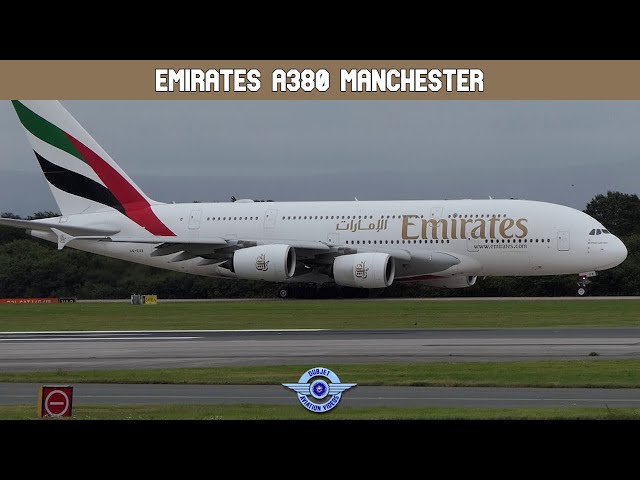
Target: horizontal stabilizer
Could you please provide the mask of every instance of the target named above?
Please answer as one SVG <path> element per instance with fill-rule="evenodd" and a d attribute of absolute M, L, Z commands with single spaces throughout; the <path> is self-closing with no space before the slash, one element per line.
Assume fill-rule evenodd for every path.
<path fill-rule="evenodd" d="M 56 228 L 51 228 L 51 231 L 57 236 L 58 244 L 58 250 L 62 250 L 66 245 L 72 241 L 77 240 L 103 240 L 109 238 L 102 236 L 82 236 L 76 237 L 67 234 Z"/>
<path fill-rule="evenodd" d="M 116 228 L 111 228 L 107 226 L 79 226 L 51 220 L 50 221 L 34 220 L 24 220 L 4 218 L 0 218 L 0 225 L 31 230 L 36 230 L 49 232 L 55 228 L 69 235 L 76 236 L 84 236 L 88 235 L 103 236 L 107 236 L 117 234 L 120 230 Z"/>

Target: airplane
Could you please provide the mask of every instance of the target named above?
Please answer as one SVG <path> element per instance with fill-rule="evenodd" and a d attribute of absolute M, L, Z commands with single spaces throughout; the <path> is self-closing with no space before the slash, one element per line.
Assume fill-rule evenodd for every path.
<path fill-rule="evenodd" d="M 381 201 L 260 202 L 246 199 L 220 203 L 162 203 L 149 198 L 58 101 L 12 101 L 62 216 L 36 220 L 0 219 L 0 225 L 22 228 L 31 236 L 57 243 L 58 249 L 69 248 L 189 274 L 232 279 L 261 280 L 278 283 L 277 296 L 288 298 L 293 284 L 331 284 L 367 291 L 386 288 L 395 282 L 418 281 L 435 287 L 456 288 L 472 287 L 479 277 L 580 274 L 578 295 L 584 295 L 586 283 L 599 271 L 612 268 L 624 262 L 628 252 L 623 242 L 592 217 L 571 207 L 538 201 L 507 199 Z"/>

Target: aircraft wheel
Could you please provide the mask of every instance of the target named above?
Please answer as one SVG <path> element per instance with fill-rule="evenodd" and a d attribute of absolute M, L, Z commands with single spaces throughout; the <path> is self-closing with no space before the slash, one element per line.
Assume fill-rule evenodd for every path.
<path fill-rule="evenodd" d="M 278 298 L 285 299 L 287 299 L 289 296 L 289 292 L 287 288 L 285 287 L 281 287 L 280 289 L 279 287 L 277 294 Z"/>
<path fill-rule="evenodd" d="M 579 296 L 583 296 L 587 293 L 586 292 L 585 288 L 582 288 L 582 287 L 578 289 L 578 294 Z"/>

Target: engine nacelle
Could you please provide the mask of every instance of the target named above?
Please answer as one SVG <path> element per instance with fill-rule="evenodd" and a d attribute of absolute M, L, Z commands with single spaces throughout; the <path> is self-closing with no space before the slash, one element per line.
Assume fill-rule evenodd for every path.
<path fill-rule="evenodd" d="M 395 263 L 393 257 L 387 254 L 381 253 L 362 253 L 358 254 L 345 255 L 337 257 L 334 261 L 333 268 L 333 274 L 335 282 L 340 285 L 361 288 L 382 288 L 390 286 L 393 282 L 395 274 Z"/>
<path fill-rule="evenodd" d="M 251 247 L 235 251 L 233 257 L 233 270 L 239 278 L 254 280 L 277 281 L 283 281 L 292 277 L 295 273 L 296 261 L 296 256 L 294 248 L 288 245 L 262 245 L 264 246 Z"/>
<path fill-rule="evenodd" d="M 423 282 L 430 286 L 448 288 L 464 288 L 473 286 L 477 280 L 477 276 L 460 275 L 447 278 L 425 280 Z"/>

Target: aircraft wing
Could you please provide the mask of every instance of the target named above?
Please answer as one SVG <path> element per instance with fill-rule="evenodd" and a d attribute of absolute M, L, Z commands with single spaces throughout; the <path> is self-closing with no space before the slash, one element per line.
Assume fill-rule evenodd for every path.
<path fill-rule="evenodd" d="M 71 235 L 57 228 L 50 227 L 49 229 L 58 237 L 58 249 L 62 249 L 69 243 L 73 241 L 100 241 L 118 243 L 122 243 L 145 244 L 156 245 L 156 250 L 150 255 L 159 256 L 182 252 L 190 252 L 196 253 L 188 258 L 194 258 L 198 256 L 202 253 L 213 252 L 217 249 L 228 247 L 229 243 L 224 239 L 220 237 L 198 237 L 160 236 L 130 237 L 123 236 L 103 235 L 89 234 L 91 235 Z"/>
<path fill-rule="evenodd" d="M 252 247 L 260 245 L 277 244 L 291 245 L 303 259 L 321 253 L 330 251 L 330 247 L 321 242 L 305 241 L 290 239 L 229 238 L 186 238 L 176 237 L 164 240 L 157 246 L 151 256 L 162 256 L 180 253 L 170 261 L 177 262 L 199 258 L 203 258 L 198 265 L 205 265 L 223 262 L 231 258 L 235 250 Z M 124 239 L 119 241 L 131 241 L 136 239 Z M 145 241 L 145 243 L 156 243 L 158 242 Z"/>
<path fill-rule="evenodd" d="M 316 241 L 308 241 L 292 239 L 279 239 L 253 238 L 243 237 L 240 239 L 229 239 L 229 243 L 235 241 L 241 244 L 245 247 L 262 245 L 277 244 L 289 245 L 297 250 L 309 250 L 321 252 L 326 252 L 331 250 L 331 247 L 325 243 Z"/>
<path fill-rule="evenodd" d="M 214 264 L 223 262 L 233 257 L 233 252 L 239 249 L 271 244 L 280 244 L 289 245 L 296 249 L 298 260 L 310 268 L 330 266 L 337 256 L 361 253 L 387 253 L 396 259 L 396 276 L 424 275 L 444 271 L 466 261 L 458 255 L 435 251 L 410 252 L 404 249 L 392 249 L 381 246 L 365 245 L 334 245 L 323 242 L 281 238 L 242 237 L 242 238 L 166 236 L 146 236 L 142 237 L 118 236 L 119 230 L 108 225 L 80 226 L 60 222 L 55 219 L 33 220 L 24 220 L 0 218 L 0 225 L 54 233 L 58 239 L 58 248 L 62 249 L 71 241 L 103 241 L 108 242 L 156 245 L 150 256 L 162 256 L 177 254 L 171 261 L 178 262 L 200 258 L 200 265 Z"/>
<path fill-rule="evenodd" d="M 174 245 L 184 246 L 187 248 L 191 245 L 195 246 L 202 245 L 227 246 L 227 241 L 220 237 L 191 237 L 169 236 L 128 237 L 116 237 L 110 236 L 105 238 L 102 240 L 118 243 L 130 243 L 151 244 Z"/>
<path fill-rule="evenodd" d="M 337 256 L 361 253 L 385 253 L 391 255 L 396 260 L 397 272 L 403 276 L 429 274 L 444 271 L 461 263 L 462 259 L 452 254 L 436 251 L 412 252 L 402 249 L 393 249 L 371 246 L 333 245 L 322 242 L 280 238 L 281 239 L 249 238 L 206 239 L 202 238 L 185 240 L 179 237 L 171 238 L 166 240 L 156 236 L 154 240 L 164 240 L 156 248 L 151 256 L 161 256 L 180 253 L 170 261 L 177 262 L 200 258 L 199 265 L 207 265 L 221 263 L 233 257 L 233 252 L 239 249 L 271 244 L 280 244 L 289 245 L 295 248 L 298 261 L 310 268 L 318 268 L 330 266 Z M 113 239 L 113 241 L 136 241 L 130 238 Z M 150 239 L 145 239 L 143 243 L 155 243 Z"/>

